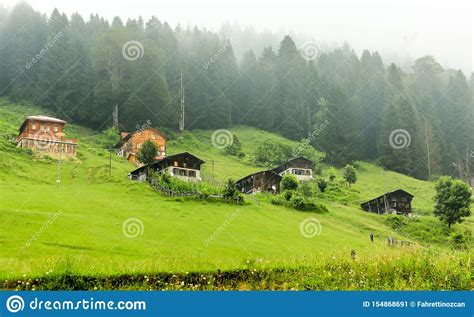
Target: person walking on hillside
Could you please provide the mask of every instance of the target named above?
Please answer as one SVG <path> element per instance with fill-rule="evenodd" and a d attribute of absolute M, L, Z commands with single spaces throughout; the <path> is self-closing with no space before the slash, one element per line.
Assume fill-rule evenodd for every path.
<path fill-rule="evenodd" d="M 374 235 L 372 231 L 370 234 L 370 238 L 371 242 L 374 242 Z"/>

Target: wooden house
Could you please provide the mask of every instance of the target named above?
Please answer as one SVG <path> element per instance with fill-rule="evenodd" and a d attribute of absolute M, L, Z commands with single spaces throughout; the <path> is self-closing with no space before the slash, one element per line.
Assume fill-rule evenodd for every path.
<path fill-rule="evenodd" d="M 361 208 L 366 211 L 375 213 L 380 214 L 400 214 L 407 215 L 412 212 L 412 204 L 413 195 L 401 189 L 396 190 L 391 192 L 386 193 L 371 200 L 361 204 Z"/>
<path fill-rule="evenodd" d="M 157 130 L 153 128 L 149 127 L 149 128 L 142 129 L 131 133 L 123 132 L 120 133 L 120 141 L 114 146 L 117 155 L 126 158 L 128 161 L 137 166 L 141 164 L 138 160 L 138 152 L 145 141 L 150 140 L 155 143 L 158 149 L 158 153 L 156 159 L 159 160 L 166 156 L 166 143 L 167 139 L 162 133 Z"/>
<path fill-rule="evenodd" d="M 309 181 L 313 179 L 312 173 L 313 163 L 312 161 L 304 157 L 296 157 L 271 170 L 273 171 L 282 177 L 287 174 L 291 174 L 296 176 L 299 181 Z"/>
<path fill-rule="evenodd" d="M 166 173 L 170 174 L 173 177 L 186 181 L 193 182 L 197 182 L 201 181 L 201 177 L 200 173 L 201 169 L 201 165 L 206 162 L 187 152 L 176 154 L 162 158 L 151 164 L 142 166 L 129 173 L 129 178 L 133 180 L 145 181 L 147 177 L 147 170 L 157 172 L 161 174 Z"/>
<path fill-rule="evenodd" d="M 28 116 L 19 128 L 19 134 L 16 139 L 17 147 L 26 148 L 52 156 L 75 156 L 77 152 L 77 139 L 65 139 L 64 127 L 66 121 L 59 119 L 42 115 L 37 115 L 35 116 Z"/>
<path fill-rule="evenodd" d="M 240 192 L 247 194 L 250 194 L 258 192 L 264 192 L 279 193 L 280 189 L 280 184 L 282 177 L 273 171 L 271 170 L 267 170 L 263 171 L 260 171 L 249 175 L 236 181 L 236 185 Z"/>

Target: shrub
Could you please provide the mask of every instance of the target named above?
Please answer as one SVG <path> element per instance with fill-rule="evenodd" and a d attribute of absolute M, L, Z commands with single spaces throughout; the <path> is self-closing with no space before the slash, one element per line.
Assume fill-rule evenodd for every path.
<path fill-rule="evenodd" d="M 320 191 L 320 192 L 324 192 L 325 191 L 327 187 L 327 183 L 325 179 L 323 178 L 318 178 L 317 181 L 317 185 Z"/>
<path fill-rule="evenodd" d="M 229 200 L 234 200 L 238 203 L 242 203 L 244 202 L 244 198 L 243 197 L 239 191 L 236 186 L 236 184 L 232 179 L 228 179 L 227 183 L 223 190 L 223 198 Z"/>
<path fill-rule="evenodd" d="M 402 229 L 407 223 L 406 217 L 402 216 L 395 215 L 391 215 L 387 217 L 384 222 L 391 228 L 398 231 Z"/>
<path fill-rule="evenodd" d="M 320 212 L 318 213 L 328 212 L 328 210 L 325 206 L 321 204 L 317 204 L 313 201 L 297 195 L 290 200 L 291 207 L 297 210 L 303 211 Z"/>
<path fill-rule="evenodd" d="M 286 161 L 291 155 L 291 148 L 285 145 L 273 142 L 269 140 L 266 140 L 258 146 L 254 153 L 255 161 L 262 164 L 269 165 L 278 165 Z"/>
<path fill-rule="evenodd" d="M 356 172 L 355 168 L 351 165 L 347 164 L 344 169 L 343 177 L 346 182 L 350 185 L 356 183 L 357 179 Z"/>
<path fill-rule="evenodd" d="M 234 134 L 233 135 L 233 141 L 231 145 L 225 148 L 226 153 L 229 155 L 241 157 L 244 157 L 245 155 L 246 154 L 241 151 L 241 143 L 238 137 Z"/>
<path fill-rule="evenodd" d="M 288 190 L 295 190 L 297 189 L 299 185 L 299 181 L 297 180 L 296 176 L 289 174 L 286 175 L 285 174 L 281 182 L 281 189 L 285 191 Z"/>
<path fill-rule="evenodd" d="M 284 192 L 284 197 L 286 201 L 288 201 L 292 198 L 293 192 L 294 191 L 289 190 Z"/>
<path fill-rule="evenodd" d="M 470 231 L 466 231 L 465 233 L 458 232 L 454 232 L 450 235 L 449 239 L 454 249 L 465 250 L 469 249 L 469 245 L 471 241 L 472 237 Z"/>
<path fill-rule="evenodd" d="M 305 197 L 310 197 L 314 194 L 313 193 L 310 181 L 309 183 L 307 180 L 306 182 L 302 182 L 299 188 L 300 193 Z"/>

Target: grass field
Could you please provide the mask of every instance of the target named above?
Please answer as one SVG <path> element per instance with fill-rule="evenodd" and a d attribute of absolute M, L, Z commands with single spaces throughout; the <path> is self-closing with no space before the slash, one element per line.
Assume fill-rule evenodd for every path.
<path fill-rule="evenodd" d="M 309 289 L 450 289 L 471 288 L 470 252 L 452 251 L 448 244 L 447 228 L 431 215 L 434 191 L 433 183 L 418 180 L 382 169 L 374 165 L 361 162 L 357 164 L 358 182 L 340 194 L 350 199 L 336 200 L 322 195 L 318 198 L 330 211 L 324 214 L 308 213 L 270 204 L 267 196 L 261 195 L 251 199 L 244 205 L 166 197 L 152 190 L 148 185 L 129 181 L 126 174 L 135 167 L 112 155 L 112 170 L 109 176 L 109 152 L 103 147 L 108 140 L 105 135 L 71 124 L 66 125 L 66 136 L 79 138 L 78 159 L 62 160 L 61 183 L 57 185 L 58 161 L 46 157 L 39 158 L 15 147 L 8 137 L 14 135 L 26 115 L 45 113 L 38 109 L 14 105 L 0 98 L 0 129 L 2 136 L 0 143 L 0 280 L 4 280 L 4 288 L 48 289 L 67 288 L 64 276 L 81 276 L 78 288 L 173 288 Z M 188 151 L 204 159 L 203 177 L 219 183 L 230 177 L 236 179 L 262 168 L 248 160 L 225 155 L 224 151 L 213 147 L 210 138 L 212 131 L 191 131 L 169 142 L 168 154 Z M 362 201 L 396 188 L 403 188 L 415 195 L 414 208 L 421 217 L 407 223 L 400 231 L 387 226 L 387 217 L 363 212 L 357 206 Z M 277 135 L 245 127 L 237 127 L 232 130 L 242 142 L 243 151 L 249 154 L 265 139 L 290 145 L 295 143 Z M 307 218 L 316 218 L 321 225 L 321 233 L 311 239 L 301 235 L 300 224 Z M 130 218 L 137 218 L 143 225 L 142 233 L 133 239 L 124 235 L 122 225 Z M 385 242 L 388 235 L 417 243 L 410 247 L 388 247 Z M 455 231 L 464 231 L 473 227 L 473 217 L 454 227 Z M 450 272 L 453 278 L 448 281 L 435 274 Z M 340 177 L 342 171 L 326 167 L 323 174 L 333 171 Z M 346 279 L 351 274 L 358 274 L 359 280 Z M 370 231 L 376 236 L 374 244 L 369 241 Z M 356 250 L 356 260 L 351 259 L 351 250 Z M 232 277 L 220 282 L 221 275 Z M 208 275 L 208 285 L 203 280 Z"/>

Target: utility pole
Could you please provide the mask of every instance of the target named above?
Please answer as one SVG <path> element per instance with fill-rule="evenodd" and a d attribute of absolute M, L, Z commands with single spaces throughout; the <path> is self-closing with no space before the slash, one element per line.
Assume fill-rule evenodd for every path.
<path fill-rule="evenodd" d="M 114 110 L 112 114 L 113 120 L 113 126 L 117 133 L 118 132 L 119 132 L 118 115 L 118 105 L 116 104 L 114 108 Z"/>
<path fill-rule="evenodd" d="M 181 133 L 184 132 L 185 122 L 185 97 L 184 93 L 183 76 L 183 72 L 181 68 L 180 81 L 180 98 L 181 96 L 180 103 L 180 111 L 179 126 L 179 130 Z"/>
<path fill-rule="evenodd" d="M 61 160 L 62 148 L 62 144 L 60 143 L 58 143 L 59 152 L 58 169 L 56 182 L 58 187 L 60 185 L 61 177 Z"/>

